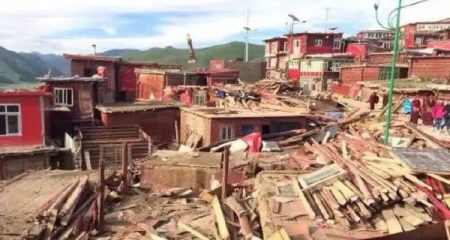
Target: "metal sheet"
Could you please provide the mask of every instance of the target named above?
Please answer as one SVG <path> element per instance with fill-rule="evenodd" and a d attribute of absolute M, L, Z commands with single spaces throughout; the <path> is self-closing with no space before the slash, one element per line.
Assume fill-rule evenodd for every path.
<path fill-rule="evenodd" d="M 435 173 L 442 174 L 446 174 L 450 175 L 450 151 L 443 149 L 427 149 L 419 150 L 407 148 L 396 148 L 392 150 L 400 160 L 413 171 L 416 172 Z"/>

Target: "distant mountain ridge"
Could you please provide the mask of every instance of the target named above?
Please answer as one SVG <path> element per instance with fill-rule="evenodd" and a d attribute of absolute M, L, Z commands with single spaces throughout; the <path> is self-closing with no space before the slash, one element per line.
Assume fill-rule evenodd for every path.
<path fill-rule="evenodd" d="M 19 53 L 0 47 L 0 83 L 22 83 L 31 82 L 35 81 L 35 77 L 44 75 L 48 72 L 51 66 L 45 61 L 37 55 L 30 53 Z M 51 71 L 56 74 L 62 74 L 59 70 L 55 69 Z"/>
<path fill-rule="evenodd" d="M 45 75 L 51 67 L 52 75 L 70 75 L 70 70 L 69 62 L 60 55 L 52 54 L 42 54 L 37 52 L 27 53 L 19 53 L 0 47 L 0 84 L 34 83 L 36 77 Z M 124 60 L 144 62 L 152 62 L 182 64 L 186 64 L 190 54 L 188 48 L 176 48 L 169 46 L 164 48 L 160 48 L 156 47 L 145 50 L 131 49 L 113 49 L 97 54 L 107 56 L 122 56 Z M 244 58 L 245 47 L 245 43 L 241 42 L 231 42 L 208 47 L 195 49 L 197 60 L 197 65 L 206 67 L 211 59 L 231 59 Z M 264 54 L 264 45 L 249 44 L 249 60 L 263 60 Z"/>

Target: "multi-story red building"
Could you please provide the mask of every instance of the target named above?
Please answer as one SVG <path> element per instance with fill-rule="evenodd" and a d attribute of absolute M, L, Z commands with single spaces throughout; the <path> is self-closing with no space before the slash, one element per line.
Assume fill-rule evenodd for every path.
<path fill-rule="evenodd" d="M 409 23 L 401 27 L 403 37 L 402 42 L 405 49 L 412 48 L 425 48 L 428 41 L 432 40 L 436 40 L 445 39 L 446 35 L 448 38 L 448 29 L 450 29 L 450 18 L 449 18 L 438 21 Z"/>
<path fill-rule="evenodd" d="M 267 68 L 270 76 L 277 72 L 286 72 L 288 77 L 291 79 L 298 79 L 300 75 L 299 60 L 304 56 L 310 54 L 315 54 L 338 53 L 342 52 L 342 33 L 313 33 L 303 32 L 299 33 L 288 34 L 283 37 L 277 37 L 265 40 L 266 48 L 265 56 L 267 64 Z"/>
<path fill-rule="evenodd" d="M 365 30 L 357 33 L 356 38 L 362 43 L 366 43 L 371 44 L 384 49 L 385 50 L 391 50 L 393 47 L 394 32 L 389 30 Z"/>

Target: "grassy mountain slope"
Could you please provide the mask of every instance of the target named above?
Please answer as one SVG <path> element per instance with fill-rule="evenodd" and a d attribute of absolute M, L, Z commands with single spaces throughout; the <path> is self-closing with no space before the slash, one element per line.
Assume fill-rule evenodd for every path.
<path fill-rule="evenodd" d="M 40 57 L 30 53 L 17 53 L 13 51 L 8 50 L 0 46 L 0 83 L 15 83 L 34 82 L 36 76 L 41 76 L 47 73 L 49 69 L 49 65 L 44 61 Z M 60 74 L 56 69 L 53 73 Z"/>
<path fill-rule="evenodd" d="M 60 73 L 64 75 L 69 75 L 70 73 L 70 66 L 69 61 L 60 55 L 52 54 L 42 54 L 35 52 L 31 53 L 38 56 L 46 63 L 46 64 L 52 68 L 52 72 L 56 74 Z"/>
<path fill-rule="evenodd" d="M 164 63 L 170 63 L 185 64 L 189 57 L 189 49 L 180 49 L 169 46 L 165 48 L 153 48 L 143 51 L 131 53 L 124 55 L 125 59 L 133 61 L 154 61 Z M 215 59 L 229 59 L 244 58 L 245 47 L 245 43 L 241 42 L 232 42 L 204 48 L 194 49 L 197 57 L 197 63 L 201 66 L 207 66 L 210 60 Z M 264 45 L 249 44 L 249 60 L 262 59 L 264 55 Z"/>

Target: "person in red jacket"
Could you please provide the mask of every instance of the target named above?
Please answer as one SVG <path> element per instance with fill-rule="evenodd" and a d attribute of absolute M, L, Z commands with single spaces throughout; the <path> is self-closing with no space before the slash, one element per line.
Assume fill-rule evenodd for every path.
<path fill-rule="evenodd" d="M 438 130 L 442 129 L 441 128 L 442 122 L 444 115 L 445 111 L 444 109 L 444 105 L 442 101 L 438 101 L 433 107 L 432 110 L 432 114 L 434 121 L 434 127 Z"/>

